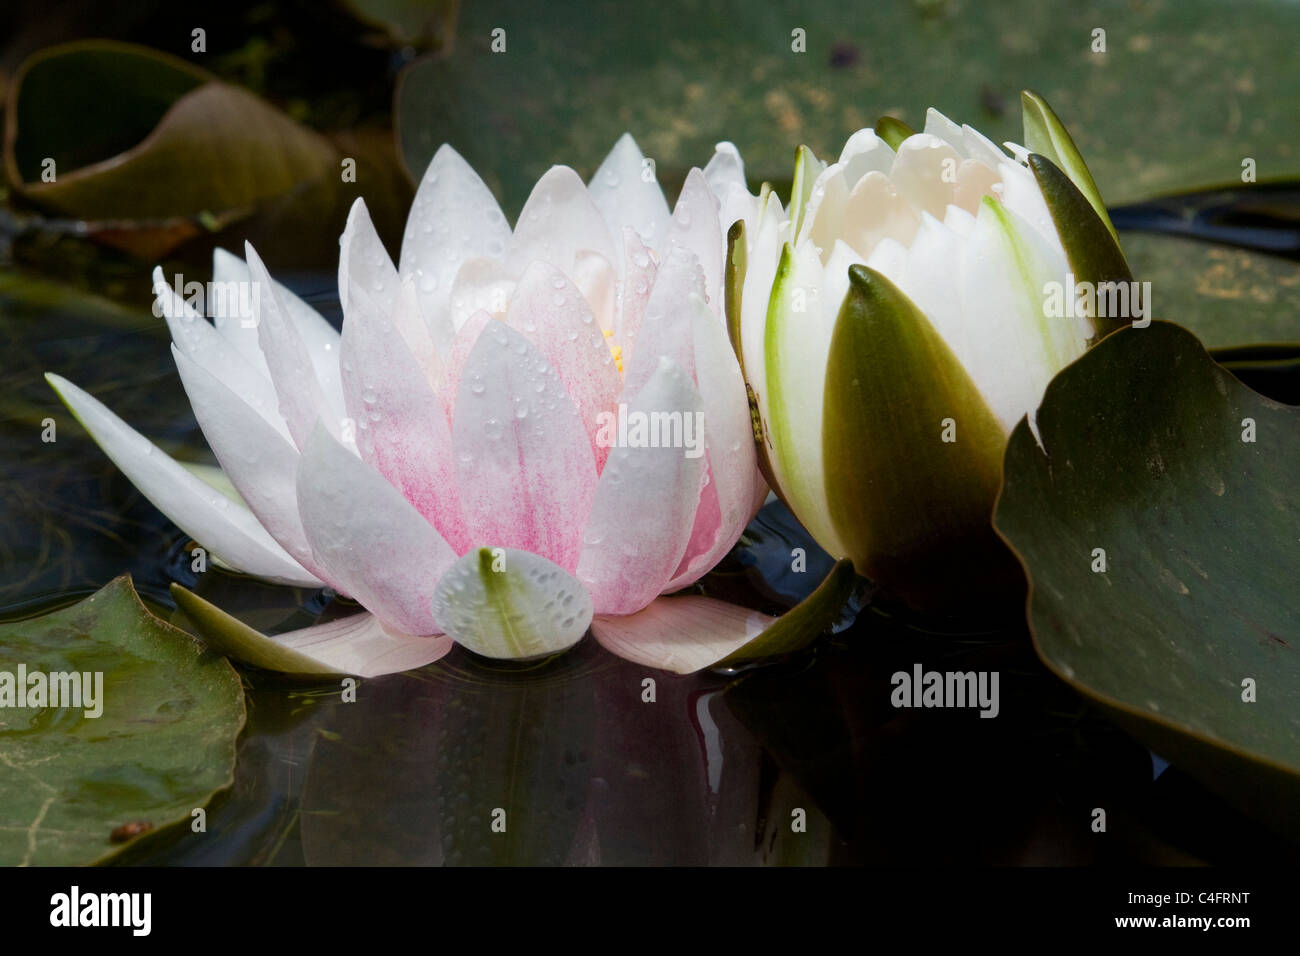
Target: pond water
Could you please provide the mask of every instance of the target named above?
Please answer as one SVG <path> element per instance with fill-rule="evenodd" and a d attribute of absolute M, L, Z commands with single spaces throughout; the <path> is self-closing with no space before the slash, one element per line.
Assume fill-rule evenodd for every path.
<path fill-rule="evenodd" d="M 209 805 L 206 834 L 176 828 L 133 843 L 121 861 L 182 864 L 636 864 L 1035 863 L 1241 861 L 1271 842 L 1173 768 L 1154 774 L 1152 757 L 1041 668 L 1022 625 L 961 634 L 875 606 L 866 582 L 836 631 L 792 658 L 736 672 L 677 677 L 621 661 L 588 639 L 571 652 L 533 666 L 493 663 L 461 650 L 417 672 L 359 682 L 352 702 L 338 680 L 307 682 L 245 669 L 249 722 L 240 740 L 235 783 Z M 177 457 L 211 462 L 169 358 L 161 320 L 78 296 L 55 284 L 8 272 L 0 276 L 0 318 L 6 343 L 0 479 L 0 618 L 24 617 L 80 599 L 125 570 L 158 615 L 174 615 L 167 584 L 176 580 L 264 631 L 288 630 L 351 609 L 327 593 L 268 586 L 214 569 L 198 576 L 189 569 L 188 539 L 141 497 L 62 408 L 40 375 L 48 370 L 68 375 Z M 808 594 L 831 565 L 779 502 L 765 506 L 736 551 L 702 583 L 706 592 L 775 613 Z M 891 704 L 892 675 L 922 669 L 996 671 L 1001 678 L 999 719 L 983 720 L 974 709 L 900 709 Z M 289 280 L 328 314 L 331 275 L 298 275 Z M 1110 824 L 1103 841 L 1088 826 L 1094 807 L 1107 807 Z M 790 548 L 808 549 L 808 572 L 789 571 Z M 40 442 L 41 422 L 52 415 L 59 424 L 55 443 Z"/>

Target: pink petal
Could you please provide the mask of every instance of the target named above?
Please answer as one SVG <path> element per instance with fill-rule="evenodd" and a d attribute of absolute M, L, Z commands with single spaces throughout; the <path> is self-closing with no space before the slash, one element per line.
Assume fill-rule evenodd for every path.
<path fill-rule="evenodd" d="M 603 467 L 609 450 L 595 442 L 601 413 L 612 411 L 623 383 L 609 346 L 579 290 L 558 270 L 546 263 L 534 262 L 521 278 L 506 318 L 506 323 L 524 334 L 557 372 L 574 405 L 591 441 L 597 472 Z"/>
<path fill-rule="evenodd" d="M 387 479 L 439 532 L 458 554 L 471 546 L 459 502 L 449 421 L 441 399 L 395 325 L 362 288 L 353 288 L 350 293 L 351 309 L 343 331 L 342 359 L 344 391 L 349 415 L 356 423 L 356 443 L 361 457 Z"/>
<path fill-rule="evenodd" d="M 298 509 L 315 558 L 350 595 L 387 624 L 411 635 L 427 635 L 441 632 L 432 614 L 432 598 L 437 581 L 456 559 L 455 552 L 411 504 L 377 472 L 346 449 L 319 425 L 304 449 L 297 472 Z"/>
<path fill-rule="evenodd" d="M 452 430 L 461 502 L 472 542 L 530 551 L 570 571 L 576 566 L 584 528 L 596 488 L 596 471 L 587 431 L 558 374 L 526 337 L 504 323 L 489 322 L 473 347 L 458 388 Z"/>
<path fill-rule="evenodd" d="M 598 642 L 614 654 L 639 664 L 680 674 L 691 673 L 713 665 L 757 637 L 777 619 L 763 613 L 707 597 L 688 595 L 660 598 L 639 612 L 624 616 L 598 615 L 592 622 L 591 629 Z"/>
<path fill-rule="evenodd" d="M 446 375 L 442 389 L 443 404 L 448 410 L 449 420 L 454 420 L 456 400 L 464 370 L 474 346 L 484 329 L 496 319 L 486 311 L 480 310 L 470 316 L 458 331 L 446 358 Z"/>
<path fill-rule="evenodd" d="M 660 593 L 673 575 L 685 551 L 699 504 L 704 471 L 704 456 L 690 457 L 684 447 L 652 447 L 645 443 L 635 447 L 613 447 L 598 483 L 576 576 L 592 594 L 597 614 L 626 614 L 641 609 Z M 649 420 L 652 413 L 676 415 L 680 423 L 695 428 L 702 414 L 702 401 L 687 372 L 671 359 L 663 358 L 648 383 L 627 402 L 627 423 Z M 631 445 L 636 437 L 629 426 L 626 445 Z"/>
<path fill-rule="evenodd" d="M 751 421 L 744 380 L 723 325 L 698 298 L 691 297 L 692 329 L 697 383 L 703 405 L 708 468 L 708 479 L 683 561 L 665 590 L 672 591 L 687 586 L 708 571 L 732 548 L 753 515 L 753 502 L 763 484 L 756 462 Z"/>

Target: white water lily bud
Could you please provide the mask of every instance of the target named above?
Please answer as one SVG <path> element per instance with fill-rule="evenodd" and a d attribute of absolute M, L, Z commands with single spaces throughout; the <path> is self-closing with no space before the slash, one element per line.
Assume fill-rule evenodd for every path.
<path fill-rule="evenodd" d="M 932 108 L 919 134 L 893 120 L 849 137 L 836 163 L 822 163 L 805 146 L 798 150 L 788 215 L 770 201 L 733 230 L 728 289 L 732 334 L 750 390 L 762 462 L 770 482 L 823 547 L 920 607 L 934 607 L 964 598 L 963 580 L 977 590 L 992 565 L 981 556 L 999 550 L 989 524 L 1006 438 L 1023 416 L 1034 414 L 1048 381 L 1102 335 L 1135 317 L 1105 313 L 1116 302 L 1150 304 L 1128 294 L 1129 273 L 1094 185 L 1063 127 L 1040 98 L 1025 94 L 1027 148 L 1011 143 L 1009 155 L 970 126 L 959 126 Z M 1123 296 L 1106 294 L 1111 283 L 1126 283 Z"/>

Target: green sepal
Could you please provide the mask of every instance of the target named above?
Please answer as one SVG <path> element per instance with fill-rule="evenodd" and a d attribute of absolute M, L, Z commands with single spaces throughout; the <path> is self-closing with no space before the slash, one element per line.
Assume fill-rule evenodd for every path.
<path fill-rule="evenodd" d="M 1050 159 L 1067 175 L 1092 206 L 1117 244 L 1118 236 L 1109 216 L 1099 190 L 1069 132 L 1044 98 L 1030 90 L 1025 90 L 1021 93 L 1024 146 L 1032 153 L 1037 153 Z"/>
<path fill-rule="evenodd" d="M 1095 208 L 1079 189 L 1076 184 L 1051 158 L 1035 153 L 1030 156 L 1028 162 L 1044 198 L 1065 251 L 1076 282 L 1087 281 L 1097 286 L 1107 282 L 1131 282 L 1133 275 L 1112 228 L 1098 216 Z M 1130 323 L 1114 318 L 1094 317 L 1096 340 Z"/>
<path fill-rule="evenodd" d="M 876 135 L 886 142 L 893 150 L 897 151 L 904 140 L 915 134 L 914 130 L 904 122 L 892 116 L 882 116 L 877 121 L 874 128 Z"/>
<path fill-rule="evenodd" d="M 1010 555 L 992 532 L 990 520 L 1001 477 L 1005 435 L 969 375 L 923 313 L 888 279 L 868 266 L 854 265 L 849 270 L 850 286 L 834 328 L 826 376 L 823 433 L 826 490 L 832 523 L 857 571 L 890 589 L 920 611 L 945 611 L 977 599 L 985 608 L 993 598 L 1017 599 L 1024 582 Z M 955 441 L 945 441 L 945 419 L 952 419 Z"/>

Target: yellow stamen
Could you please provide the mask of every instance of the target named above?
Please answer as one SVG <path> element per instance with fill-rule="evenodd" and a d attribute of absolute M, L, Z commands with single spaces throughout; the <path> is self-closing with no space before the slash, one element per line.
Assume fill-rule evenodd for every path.
<path fill-rule="evenodd" d="M 623 373 L 622 354 L 622 347 L 613 343 L 613 330 L 604 330 L 603 335 L 607 340 L 614 359 L 619 372 Z"/>

